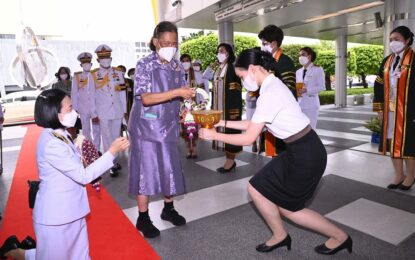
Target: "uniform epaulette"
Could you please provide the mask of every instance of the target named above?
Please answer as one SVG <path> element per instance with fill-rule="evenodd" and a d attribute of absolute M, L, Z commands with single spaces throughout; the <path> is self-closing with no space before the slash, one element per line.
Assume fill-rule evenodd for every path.
<path fill-rule="evenodd" d="M 112 69 L 119 71 L 122 71 L 121 68 L 116 67 L 112 67 Z"/>
<path fill-rule="evenodd" d="M 92 70 L 89 72 L 94 73 L 100 69 L 98 68 Z"/>

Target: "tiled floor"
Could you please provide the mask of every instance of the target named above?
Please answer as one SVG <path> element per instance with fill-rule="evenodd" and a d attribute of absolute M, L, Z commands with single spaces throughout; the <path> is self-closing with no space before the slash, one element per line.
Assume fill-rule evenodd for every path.
<path fill-rule="evenodd" d="M 331 106 L 321 108 L 317 131 L 328 151 L 328 163 L 325 174 L 313 198 L 309 203 L 309 207 L 327 216 L 350 234 L 354 241 L 354 253 L 341 252 L 332 259 L 415 259 L 415 188 L 407 192 L 386 190 L 386 186 L 392 181 L 393 171 L 390 158 L 378 154 L 376 145 L 370 143 L 370 133 L 362 125 L 374 115 L 369 106 L 361 106 L 338 109 Z M 199 142 L 199 159 L 185 160 L 183 143 L 178 147 L 183 156 L 182 160 L 188 193 L 176 198 L 175 208 L 188 219 L 187 226 L 175 227 L 159 218 L 163 205 L 162 196 L 151 197 L 150 208 L 150 215 L 155 225 L 162 231 L 160 237 L 147 240 L 164 259 L 324 259 L 313 252 L 313 247 L 325 241 L 325 237 L 301 228 L 287 221 L 287 229 L 293 239 L 293 250 L 279 249 L 267 254 L 260 254 L 255 251 L 255 246 L 269 238 L 270 232 L 250 201 L 246 189 L 248 180 L 271 159 L 251 152 L 251 147 L 245 147 L 243 152 L 238 155 L 236 171 L 226 174 L 219 174 L 215 170 L 223 165 L 225 158 L 223 153 L 211 150 L 211 142 Z M 4 135 L 5 174 L 0 177 L 0 212 L 4 209 L 21 140 L 25 132 L 24 127 L 5 128 Z M 120 159 L 123 166 L 122 174 L 114 180 L 105 175 L 103 183 L 134 225 L 138 214 L 135 198 L 127 194 L 128 177 L 126 154 Z"/>

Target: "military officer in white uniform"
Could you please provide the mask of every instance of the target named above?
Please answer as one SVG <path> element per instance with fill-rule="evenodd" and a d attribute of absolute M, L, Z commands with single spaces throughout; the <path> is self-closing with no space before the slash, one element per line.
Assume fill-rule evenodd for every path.
<path fill-rule="evenodd" d="M 300 97 L 299 95 L 298 101 L 303 113 L 309 118 L 310 122 L 310 126 L 315 130 L 317 124 L 318 112 L 320 105 L 319 97 L 318 93 L 325 90 L 325 77 L 323 68 L 319 66 L 313 64 L 316 58 L 316 54 L 310 47 L 305 47 L 300 50 L 299 62 L 303 67 L 296 71 L 296 83 L 304 83 L 303 89 L 299 90 Z"/>
<path fill-rule="evenodd" d="M 104 150 L 108 150 L 109 146 L 116 138 L 120 136 L 120 132 L 122 120 L 126 115 L 126 103 L 125 82 L 122 71 L 119 69 L 111 66 L 111 54 L 112 50 L 109 46 L 102 44 L 95 49 L 100 67 L 91 71 L 95 87 L 95 105 L 98 118 L 93 121 L 99 122 Z M 110 175 L 115 178 L 121 168 L 120 164 L 115 163 L 115 166 L 110 171 Z"/>
<path fill-rule="evenodd" d="M 93 55 L 87 52 L 82 52 L 84 53 L 79 54 L 77 58 L 83 70 L 84 71 L 76 72 L 75 71 L 72 82 L 71 95 L 73 107 L 80 115 L 82 126 L 82 132 L 85 137 L 89 140 L 93 141 L 95 146 L 99 151 L 101 143 L 101 135 L 100 130 L 99 123 L 92 123 L 91 118 L 97 118 L 95 103 L 95 87 L 93 79 L 90 70 L 92 65 L 91 60 Z M 91 127 L 92 129 L 92 135 L 91 132 Z"/>

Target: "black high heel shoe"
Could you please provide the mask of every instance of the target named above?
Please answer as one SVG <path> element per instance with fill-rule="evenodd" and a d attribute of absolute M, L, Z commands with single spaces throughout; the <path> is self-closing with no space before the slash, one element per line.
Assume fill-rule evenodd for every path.
<path fill-rule="evenodd" d="M 235 171 L 236 169 L 236 163 L 235 161 L 231 167 L 227 169 L 223 167 L 218 168 L 216 171 L 220 173 L 227 173 L 233 171 L 231 170 Z"/>
<path fill-rule="evenodd" d="M 327 247 L 326 246 L 324 243 L 316 247 L 315 246 L 315 251 L 320 254 L 327 255 L 333 255 L 340 251 L 344 249 L 347 249 L 349 253 L 352 253 L 353 242 L 350 236 L 348 236 L 348 238 L 341 244 L 335 248 L 331 249 Z"/>
<path fill-rule="evenodd" d="M 4 242 L 0 249 L 0 259 L 6 259 L 5 253 L 6 255 L 9 251 L 17 249 L 20 247 L 20 243 L 16 236 L 13 235 L 13 236 L 8 237 Z"/>
<path fill-rule="evenodd" d="M 387 186 L 388 189 L 395 189 L 400 188 L 400 187 L 403 182 L 404 181 L 399 182 L 401 183 L 395 184 L 392 183 Z"/>
<path fill-rule="evenodd" d="M 256 249 L 259 252 L 269 252 L 278 248 L 286 246 L 287 248 L 287 250 L 291 250 L 291 242 L 292 242 L 291 238 L 289 234 L 287 234 L 287 235 L 283 240 L 276 244 L 271 246 L 267 246 L 266 243 L 263 243 L 257 246 Z"/>
<path fill-rule="evenodd" d="M 27 250 L 33 249 L 36 248 L 36 242 L 32 237 L 28 236 L 25 239 L 20 242 L 20 248 Z"/>
<path fill-rule="evenodd" d="M 398 189 L 406 191 L 410 189 L 412 189 L 410 188 L 414 185 L 415 181 L 409 186 L 407 186 L 402 184 L 403 182 L 400 183 L 397 188 L 400 188 Z"/>

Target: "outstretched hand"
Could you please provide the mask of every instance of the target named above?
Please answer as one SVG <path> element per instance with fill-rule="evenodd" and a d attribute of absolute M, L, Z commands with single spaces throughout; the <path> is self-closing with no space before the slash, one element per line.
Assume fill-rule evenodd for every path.
<path fill-rule="evenodd" d="M 201 139 L 208 140 L 215 140 L 215 137 L 217 133 L 215 129 L 213 128 L 214 129 L 201 128 L 198 133 L 198 134 Z"/>
<path fill-rule="evenodd" d="M 126 150 L 129 146 L 130 144 L 128 139 L 125 137 L 119 137 L 113 142 L 108 150 L 111 154 L 115 156 L 117 153 Z"/>

